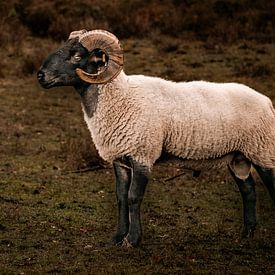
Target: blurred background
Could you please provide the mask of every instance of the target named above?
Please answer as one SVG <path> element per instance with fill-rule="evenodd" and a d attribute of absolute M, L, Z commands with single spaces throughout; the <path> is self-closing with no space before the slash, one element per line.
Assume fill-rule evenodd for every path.
<path fill-rule="evenodd" d="M 275 5 L 274 1 L 260 0 L 253 1 L 249 0 L 210 0 L 206 1 L 186 0 L 150 0 L 146 1 L 136 0 L 115 0 L 111 1 L 103 0 L 81 0 L 77 1 L 61 0 L 46 1 L 40 0 L 11 0 L 9 1 L 0 1 L 0 26 L 1 30 L 0 37 L 0 43 L 1 49 L 6 48 L 5 52 L 1 51 L 1 61 L 0 76 L 5 75 L 11 63 L 13 69 L 18 68 L 17 73 L 29 74 L 33 72 L 41 62 L 41 58 L 46 54 L 54 41 L 61 41 L 66 39 L 72 30 L 103 28 L 115 33 L 120 39 L 133 38 L 149 39 L 155 41 L 157 45 L 166 42 L 162 35 L 177 38 L 202 41 L 211 45 L 216 44 L 220 45 L 236 43 L 238 41 L 252 41 L 262 43 L 273 43 L 275 38 L 274 25 L 274 19 Z M 8 57 L 22 58 L 22 65 L 12 64 L 12 60 L 7 61 Z M 168 46 L 167 51 L 177 50 L 176 45 Z M 33 56 L 30 61 L 29 56 Z"/>

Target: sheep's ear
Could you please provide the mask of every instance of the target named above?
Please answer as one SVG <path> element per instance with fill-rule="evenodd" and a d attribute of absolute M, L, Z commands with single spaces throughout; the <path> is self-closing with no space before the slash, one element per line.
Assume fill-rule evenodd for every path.
<path fill-rule="evenodd" d="M 93 84 L 103 84 L 109 82 L 117 76 L 121 71 L 123 67 L 123 51 L 121 46 L 117 37 L 110 33 L 106 31 L 102 30 L 94 30 L 85 33 L 79 37 L 79 41 L 90 53 L 90 57 L 89 62 L 95 62 L 95 58 L 99 58 L 101 64 L 98 68 L 97 73 L 93 74 L 86 72 L 79 68 L 75 69 L 77 74 L 83 81 Z"/>
<path fill-rule="evenodd" d="M 237 178 L 244 180 L 248 178 L 252 167 L 251 162 L 242 155 L 237 155 L 229 165 L 231 169 Z"/>

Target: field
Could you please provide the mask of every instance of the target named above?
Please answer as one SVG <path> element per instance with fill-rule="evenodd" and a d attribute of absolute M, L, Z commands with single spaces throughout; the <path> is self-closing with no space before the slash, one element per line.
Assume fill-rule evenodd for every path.
<path fill-rule="evenodd" d="M 84 122 L 79 97 L 72 88 L 57 88 L 47 91 L 38 86 L 35 73 L 48 53 L 61 44 L 59 36 L 49 31 L 50 35 L 47 39 L 24 26 L 23 31 L 27 38 L 21 38 L 16 46 L 9 34 L 0 34 L 0 57 L 2 61 L 0 72 L 0 266 L 0 274 L 234 274 L 275 274 L 275 207 L 255 172 L 257 195 L 257 206 L 258 224 L 254 239 L 242 240 L 240 234 L 242 223 L 242 202 L 237 187 L 226 170 L 203 172 L 199 178 L 192 178 L 191 172 L 174 165 L 160 164 L 154 168 L 142 207 L 142 214 L 144 237 L 140 248 L 114 247 L 110 241 L 116 225 L 116 206 L 113 168 L 102 161 L 97 155 Z M 272 36 L 242 37 L 227 37 L 225 41 L 221 41 L 211 34 L 208 39 L 192 30 L 192 35 L 188 32 L 181 35 L 169 35 L 164 31 L 155 31 L 144 37 L 125 34 L 117 27 L 125 53 L 125 71 L 129 74 L 138 73 L 158 76 L 178 81 L 185 81 L 202 79 L 219 82 L 242 82 L 269 96 L 275 105 L 275 46 Z M 3 22 L 2 27 L 15 28 Z"/>

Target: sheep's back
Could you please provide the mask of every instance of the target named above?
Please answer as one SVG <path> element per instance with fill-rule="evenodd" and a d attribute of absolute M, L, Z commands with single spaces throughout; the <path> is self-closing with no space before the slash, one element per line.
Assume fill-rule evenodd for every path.
<path fill-rule="evenodd" d="M 144 103 L 152 112 L 151 119 L 156 119 L 155 124 L 159 124 L 161 129 L 164 129 L 165 137 L 163 143 L 163 150 L 169 153 L 184 159 L 193 160 L 212 159 L 221 157 L 231 152 L 238 151 L 242 152 L 253 162 L 265 167 L 275 168 L 275 118 L 273 106 L 269 98 L 244 85 L 235 83 L 216 83 L 199 81 L 176 83 L 153 77 L 134 76 L 130 82 L 134 87 L 139 86 L 139 91 L 140 97 L 144 99 Z M 157 109 L 159 115 L 155 115 Z"/>
<path fill-rule="evenodd" d="M 275 120 L 274 111 L 271 102 L 268 98 L 244 85 L 234 83 L 220 84 L 198 81 L 199 82 L 180 83 L 175 90 L 169 90 L 169 97 L 173 103 L 166 103 L 167 108 L 171 111 L 166 113 L 167 127 L 167 135 L 165 145 L 167 151 L 185 159 L 191 159 L 195 160 L 204 159 L 211 159 L 220 157 L 234 151 L 241 151 L 252 161 L 265 167 L 275 167 Z"/>

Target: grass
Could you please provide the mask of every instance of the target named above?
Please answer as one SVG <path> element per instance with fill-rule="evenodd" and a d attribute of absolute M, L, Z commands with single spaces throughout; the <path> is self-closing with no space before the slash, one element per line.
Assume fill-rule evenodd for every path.
<path fill-rule="evenodd" d="M 99 159 L 94 149 L 82 116 L 78 95 L 69 88 L 58 88 L 45 92 L 38 85 L 34 75 L 19 73 L 19 77 L 10 69 L 11 75 L 1 79 L 0 96 L 0 177 L 0 271 L 4 274 L 34 274 L 38 273 L 85 274 L 176 274 L 180 273 L 191 274 L 270 274 L 274 273 L 274 211 L 271 200 L 258 179 L 257 183 L 258 203 L 258 227 L 254 240 L 241 240 L 242 208 L 240 196 L 236 186 L 225 171 L 203 173 L 198 179 L 193 179 L 189 173 L 168 182 L 164 180 L 180 173 L 180 168 L 169 165 L 160 165 L 155 167 L 144 201 L 142 211 L 144 230 L 144 239 L 140 249 L 130 249 L 113 247 L 110 242 L 116 223 L 116 209 L 113 171 Z M 178 80 L 203 79 L 217 81 L 235 81 L 245 83 L 270 96 L 275 103 L 274 88 L 274 44 L 261 44 L 247 41 L 229 45 L 221 45 L 196 40 L 153 36 L 152 40 L 130 38 L 122 41 L 125 51 L 125 69 L 127 73 L 143 73 Z M 45 40 L 42 44 L 40 39 L 33 38 L 33 45 L 43 45 L 41 53 L 54 46 Z M 72 173 L 72 171 L 94 166 L 99 164 L 101 169 L 83 173 Z M 260 67 L 268 68 L 268 73 L 250 74 Z M 244 67 L 249 60 L 249 69 Z"/>
<path fill-rule="evenodd" d="M 258 225 L 254 240 L 240 240 L 242 220 L 242 202 L 236 186 L 225 170 L 204 172 L 198 179 L 192 178 L 189 172 L 170 181 L 164 181 L 183 172 L 178 166 L 160 164 L 155 167 L 143 202 L 142 215 L 144 234 L 142 245 L 139 249 L 118 248 L 111 245 L 110 241 L 116 225 L 116 210 L 114 176 L 111 168 L 100 159 L 94 147 L 83 118 L 78 95 L 70 88 L 61 88 L 45 91 L 38 86 L 35 74 L 43 60 L 73 29 L 102 27 L 113 31 L 121 38 L 125 54 L 125 71 L 129 74 L 142 74 L 153 75 L 177 81 L 200 80 L 244 83 L 269 96 L 275 105 L 274 62 L 275 56 L 274 33 L 272 29 L 273 1 L 255 1 L 246 8 L 248 1 L 160 1 L 152 0 L 145 4 L 137 0 L 133 1 L 94 1 L 92 6 L 86 1 L 80 1 L 76 4 L 69 1 L 13 1 L 0 1 L 1 26 L 0 41 L 0 156 L 0 274 L 7 274 L 222 274 L 273 274 L 275 260 L 274 207 L 258 177 L 256 186 L 258 198 Z"/>

